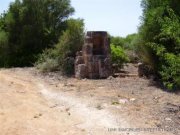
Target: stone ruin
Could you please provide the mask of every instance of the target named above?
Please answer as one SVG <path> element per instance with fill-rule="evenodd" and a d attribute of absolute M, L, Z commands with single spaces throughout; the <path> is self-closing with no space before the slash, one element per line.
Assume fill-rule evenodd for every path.
<path fill-rule="evenodd" d="M 106 78 L 110 76 L 112 72 L 111 73 L 111 69 L 110 48 L 110 43 L 107 32 L 99 31 L 89 31 L 86 36 L 84 45 L 83 45 L 82 50 L 83 51 L 77 52 L 75 62 L 75 77 L 80 79 L 85 78 L 95 79 L 102 78 Z"/>

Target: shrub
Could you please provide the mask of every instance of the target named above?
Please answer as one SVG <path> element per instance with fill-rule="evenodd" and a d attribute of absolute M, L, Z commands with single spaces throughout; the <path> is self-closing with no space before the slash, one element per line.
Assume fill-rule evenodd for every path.
<path fill-rule="evenodd" d="M 141 59 L 144 63 L 149 65 L 157 74 L 160 78 L 165 86 L 169 89 L 179 89 L 180 87 L 180 54 L 179 56 L 180 50 L 180 16 L 179 18 L 180 12 L 179 13 L 180 6 L 177 4 L 173 4 L 178 2 L 178 0 L 173 1 L 169 0 L 165 1 L 158 0 L 154 1 L 148 0 L 142 0 L 143 12 L 142 22 L 140 27 L 139 30 L 138 47 L 138 51 L 137 51 L 141 57 Z"/>
<path fill-rule="evenodd" d="M 138 60 L 138 58 L 135 52 L 134 43 L 135 40 L 137 36 L 137 34 L 133 33 L 135 34 L 130 34 L 125 37 L 115 37 L 111 36 L 110 38 L 111 44 L 116 45 L 114 46 L 118 46 L 125 50 L 126 53 L 130 61 L 128 62 L 136 63 Z"/>
<path fill-rule="evenodd" d="M 20 67 L 27 66 L 32 66 L 36 60 L 38 54 L 42 52 L 45 48 L 52 48 L 58 41 L 59 36 L 61 36 L 64 29 L 66 29 L 66 21 L 68 18 L 74 11 L 70 4 L 70 0 L 16 0 L 10 4 L 8 10 L 0 16 L 0 30 L 5 31 L 8 35 L 8 44 L 6 44 L 6 48 L 8 52 L 8 54 L 4 61 L 2 59 L 0 66 L 5 66 L 12 67 L 16 66 Z M 4 57 L 1 52 L 0 57 Z"/>
<path fill-rule="evenodd" d="M 48 50 L 44 50 L 43 53 L 39 55 L 38 60 L 35 64 L 38 69 L 43 72 L 48 72 L 55 71 L 59 69 L 59 65 L 58 61 L 56 57 L 57 57 L 57 55 L 54 49 L 46 49 Z"/>
<path fill-rule="evenodd" d="M 111 52 L 112 62 L 115 67 L 122 68 L 125 63 L 129 62 L 129 59 L 125 52 L 125 51 L 122 47 L 113 45 L 112 43 L 111 46 Z"/>
<path fill-rule="evenodd" d="M 165 86 L 169 89 L 178 89 L 180 86 L 180 55 L 175 55 L 171 53 L 165 53 L 164 58 L 165 63 L 163 64 L 162 65 L 160 69 L 161 69 L 160 72 L 163 81 Z"/>
<path fill-rule="evenodd" d="M 134 47 L 132 43 L 135 38 L 136 38 L 137 34 L 133 33 L 135 34 L 130 34 L 125 37 L 115 37 L 111 36 L 110 38 L 111 40 L 111 44 L 113 44 L 113 45 L 122 47 L 124 49 L 129 50 L 133 50 L 134 48 Z"/>
<path fill-rule="evenodd" d="M 60 70 L 65 74 L 73 74 L 74 72 L 74 59 L 76 55 L 76 52 L 81 50 L 84 42 L 84 25 L 83 20 L 79 19 L 71 19 L 67 21 L 67 30 L 64 31 L 62 36 L 60 38 L 58 44 L 57 43 L 54 49 L 49 49 L 45 51 L 44 52 L 44 53 L 40 55 L 38 60 L 35 65 L 42 71 L 49 71 Z M 49 65 L 50 64 L 52 65 Z"/>
<path fill-rule="evenodd" d="M 7 66 L 6 62 L 7 64 L 7 58 L 9 53 L 8 50 L 8 34 L 4 31 L 0 29 L 0 68 L 1 66 L 5 67 Z"/>

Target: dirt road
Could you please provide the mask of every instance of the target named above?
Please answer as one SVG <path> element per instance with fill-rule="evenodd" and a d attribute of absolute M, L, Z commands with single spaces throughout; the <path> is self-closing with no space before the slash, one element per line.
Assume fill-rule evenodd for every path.
<path fill-rule="evenodd" d="M 158 88 L 149 85 L 148 80 L 137 78 L 139 77 L 129 78 L 112 78 L 105 80 L 79 80 L 72 78 L 65 78 L 57 74 L 41 75 L 33 68 L 17 68 L 15 69 L 0 69 L 0 135 L 87 135 L 107 135 L 112 134 L 125 135 L 129 134 L 130 135 L 150 135 L 148 134 L 165 135 L 178 134 L 179 129 L 178 128 L 180 116 L 179 112 L 180 98 L 179 94 L 173 94 L 165 92 Z M 149 131 L 148 128 L 163 129 L 170 129 L 174 131 Z M 175 112 L 169 113 L 169 109 Z"/>

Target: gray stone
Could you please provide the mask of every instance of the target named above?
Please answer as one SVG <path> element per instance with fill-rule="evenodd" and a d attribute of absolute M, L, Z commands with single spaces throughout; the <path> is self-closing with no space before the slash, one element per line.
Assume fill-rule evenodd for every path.
<path fill-rule="evenodd" d="M 79 64 L 78 66 L 77 64 L 76 74 L 75 72 L 75 77 L 81 79 L 82 78 L 86 78 L 87 74 L 87 68 L 85 64 Z"/>
<path fill-rule="evenodd" d="M 82 48 L 82 52 L 77 52 L 77 56 L 75 62 L 75 76 L 78 78 L 106 78 L 110 76 L 112 72 L 111 70 L 110 49 L 110 43 L 108 37 L 107 32 L 99 31 L 89 31 L 91 32 L 87 32 L 85 43 Z"/>

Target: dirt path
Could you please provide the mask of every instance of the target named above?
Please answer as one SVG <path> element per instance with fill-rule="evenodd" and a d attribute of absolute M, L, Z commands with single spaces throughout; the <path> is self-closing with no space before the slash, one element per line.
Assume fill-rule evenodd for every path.
<path fill-rule="evenodd" d="M 174 132 L 156 132 L 142 131 L 140 132 L 130 131 L 136 128 L 156 128 L 166 126 L 166 128 L 170 128 L 175 129 L 178 123 L 179 116 L 179 110 L 175 107 L 179 105 L 179 94 L 171 94 L 163 92 L 160 89 L 153 86 L 148 86 L 147 80 L 136 78 L 113 78 L 105 80 L 79 80 L 72 78 L 64 78 L 60 76 L 54 75 L 43 76 L 37 73 L 35 69 L 31 68 L 25 68 L 23 69 L 18 69 L 0 70 L 0 135 L 87 135 L 107 135 L 111 134 L 126 135 L 135 135 L 133 134 L 142 135 L 156 134 L 159 135 L 166 135 L 177 134 L 178 129 Z M 167 103 L 175 108 L 176 114 L 172 115 L 164 113 L 162 118 L 158 116 L 161 111 L 167 111 L 163 106 Z M 174 126 L 167 127 L 171 124 Z M 157 108 L 157 112 L 153 110 Z M 124 131 L 117 131 L 119 130 L 126 130 Z M 132 128 L 131 130 L 126 128 Z"/>
<path fill-rule="evenodd" d="M 106 111 L 97 109 L 93 107 L 87 106 L 89 105 L 79 98 L 60 92 L 55 91 L 46 84 L 40 78 L 36 78 L 27 72 L 23 72 L 14 68 L 15 71 L 11 70 L 2 70 L 0 73 L 0 124 L 1 122 L 0 128 L 1 134 L 8 135 L 24 135 L 28 134 L 35 135 L 54 135 L 69 134 L 67 135 L 76 134 L 106 134 L 110 126 L 118 127 L 116 120 L 113 116 Z"/>

